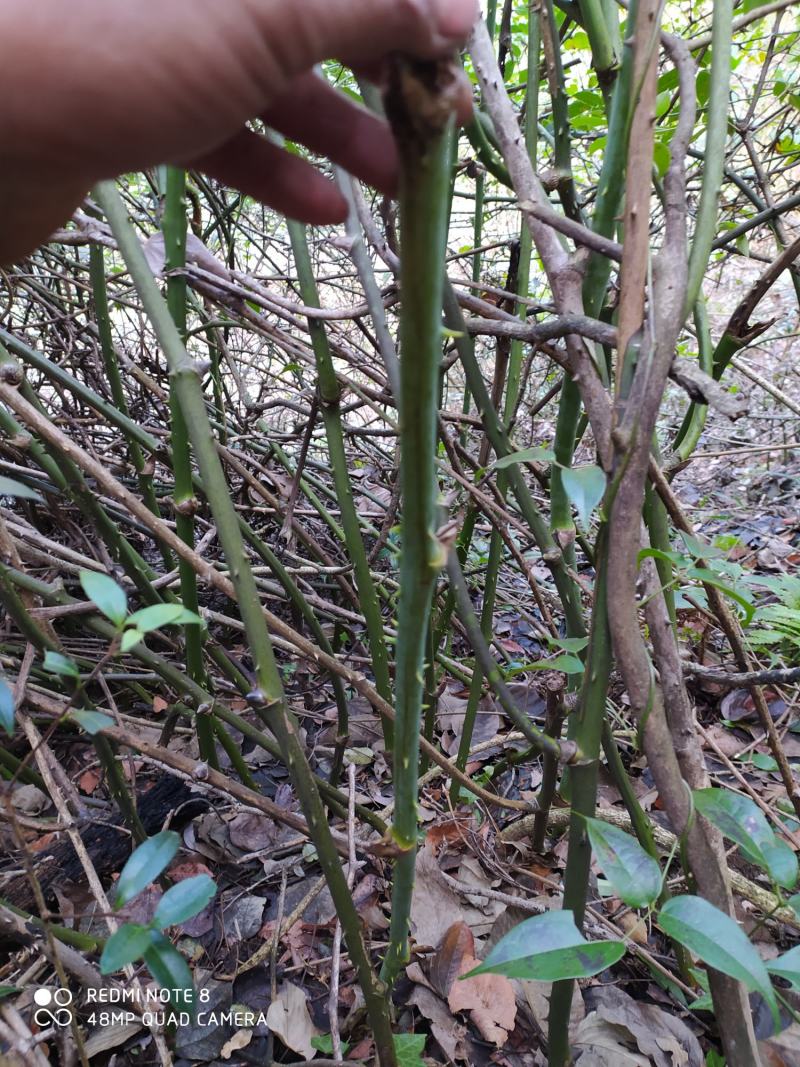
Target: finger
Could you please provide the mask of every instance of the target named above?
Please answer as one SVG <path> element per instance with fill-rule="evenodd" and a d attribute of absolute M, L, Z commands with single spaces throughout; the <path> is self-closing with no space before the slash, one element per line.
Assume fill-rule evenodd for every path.
<path fill-rule="evenodd" d="M 456 120 L 459 125 L 466 125 L 470 120 L 474 111 L 473 88 L 465 72 L 460 68 L 454 70 L 455 82 L 453 93 Z M 359 77 L 364 78 L 382 90 L 388 86 L 388 63 L 384 60 L 355 67 L 355 72 Z"/>
<path fill-rule="evenodd" d="M 359 178 L 389 195 L 395 192 L 398 164 L 396 145 L 387 124 L 337 91 L 317 76 L 311 74 L 295 79 L 286 93 L 282 94 L 262 116 L 267 124 L 283 133 L 287 138 L 302 143 L 315 152 L 331 159 Z"/>
<path fill-rule="evenodd" d="M 336 56 L 352 66 L 369 64 L 391 52 L 403 51 L 424 57 L 445 55 L 464 43 L 478 14 L 477 0 L 306 0 L 302 3 L 276 4 L 267 0 L 250 0 L 261 34 L 268 47 L 270 40 L 279 40 L 282 46 L 281 53 L 273 57 L 288 75 L 298 75 L 324 59 Z"/>
<path fill-rule="evenodd" d="M 347 204 L 335 186 L 305 161 L 287 152 L 247 129 L 242 129 L 236 136 L 218 148 L 188 164 L 191 168 L 199 170 L 278 211 L 290 217 L 312 225 L 340 224 L 347 216 Z"/>

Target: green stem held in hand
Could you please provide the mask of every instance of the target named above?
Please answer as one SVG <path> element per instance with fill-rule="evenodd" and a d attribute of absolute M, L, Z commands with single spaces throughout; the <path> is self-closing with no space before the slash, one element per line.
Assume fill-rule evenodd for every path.
<path fill-rule="evenodd" d="M 174 502 L 178 535 L 189 547 L 194 547 L 194 512 L 196 505 L 193 482 L 188 431 L 173 383 L 170 394 L 171 432 L 174 479 Z M 183 169 L 169 166 L 166 170 L 166 193 L 162 225 L 164 240 L 166 269 L 181 272 L 186 264 L 186 214 L 185 201 L 186 175 Z M 187 325 L 187 288 L 185 276 L 180 272 L 169 276 L 167 282 L 167 304 L 174 323 L 185 343 Z M 204 675 L 201 627 L 195 623 L 183 626 L 187 669 L 192 678 L 201 683 Z M 195 572 L 185 560 L 179 560 L 178 565 L 180 578 L 181 598 L 186 609 L 196 614 L 200 610 Z M 211 720 L 198 720 L 198 737 L 202 757 L 218 770 Z"/>
<path fill-rule="evenodd" d="M 437 540 L 436 418 L 442 344 L 442 305 L 449 184 L 449 153 L 454 77 L 449 65 L 396 60 L 385 106 L 400 147 L 401 271 L 402 309 L 400 331 L 400 369 L 401 481 L 402 503 L 400 585 L 396 666 L 396 714 L 394 750 L 395 816 L 391 835 L 402 853 L 395 863 L 390 940 L 381 975 L 391 984 L 408 958 L 408 943 L 418 827 L 417 804 L 419 765 L 419 737 L 424 676 L 425 649 L 432 595 L 437 574 L 446 559 L 446 548 Z"/>

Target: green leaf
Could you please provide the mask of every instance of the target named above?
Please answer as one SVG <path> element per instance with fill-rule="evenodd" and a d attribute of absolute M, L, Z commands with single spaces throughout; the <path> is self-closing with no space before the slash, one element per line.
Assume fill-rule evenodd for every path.
<path fill-rule="evenodd" d="M 0 985 L 0 1000 L 4 999 L 10 996 L 21 992 L 21 988 L 11 985 Z"/>
<path fill-rule="evenodd" d="M 217 890 L 214 880 L 205 873 L 181 881 L 170 888 L 160 900 L 152 922 L 160 928 L 180 924 L 202 911 L 215 895 Z"/>
<path fill-rule="evenodd" d="M 618 897 L 632 908 L 643 908 L 653 904 L 661 892 L 662 879 L 659 864 L 642 847 L 637 840 L 617 827 L 588 816 L 585 820 L 591 844 L 601 869 Z"/>
<path fill-rule="evenodd" d="M 656 141 L 654 145 L 654 165 L 659 177 L 663 178 L 668 169 L 670 161 L 670 152 L 669 145 L 661 141 Z"/>
<path fill-rule="evenodd" d="M 785 903 L 794 910 L 795 914 L 800 918 L 800 892 L 791 896 Z"/>
<path fill-rule="evenodd" d="M 37 502 L 44 502 L 43 498 L 39 492 L 20 482 L 5 476 L 0 476 L 0 496 L 34 500 Z"/>
<path fill-rule="evenodd" d="M 702 968 L 690 968 L 689 972 L 692 977 L 703 990 L 703 994 L 692 1002 L 689 1006 L 692 1010 L 698 1010 L 713 1011 L 713 1001 L 710 994 L 710 985 L 708 975 L 706 970 Z"/>
<path fill-rule="evenodd" d="M 162 831 L 144 842 L 135 850 L 125 865 L 117 883 L 115 901 L 115 906 L 120 907 L 132 899 L 163 872 L 178 850 L 180 842 L 179 835 L 172 831 Z"/>
<path fill-rule="evenodd" d="M 794 988 L 800 989 L 800 944 L 775 959 L 767 962 L 766 967 L 769 972 L 789 981 Z"/>
<path fill-rule="evenodd" d="M 144 634 L 168 625 L 182 624 L 202 624 L 202 619 L 196 614 L 186 609 L 181 604 L 156 604 L 136 611 L 127 618 L 126 625 L 133 626 Z"/>
<path fill-rule="evenodd" d="M 68 717 L 82 727 L 88 734 L 93 735 L 104 729 L 115 726 L 115 721 L 109 716 L 102 713 L 90 710 L 74 710 L 70 712 Z"/>
<path fill-rule="evenodd" d="M 700 70 L 697 75 L 696 83 L 697 101 L 698 108 L 702 108 L 707 103 L 709 95 L 710 73 L 708 70 Z"/>
<path fill-rule="evenodd" d="M 120 641 L 120 651 L 125 654 L 143 641 L 145 635 L 142 631 L 136 628 L 132 628 L 124 631 Z"/>
<path fill-rule="evenodd" d="M 716 826 L 724 835 L 734 841 L 750 860 L 767 871 L 773 881 L 785 888 L 792 888 L 797 881 L 798 863 L 796 855 L 788 845 L 776 835 L 763 813 L 751 798 L 721 788 L 708 788 L 693 791 L 696 810 Z"/>
<path fill-rule="evenodd" d="M 533 447 L 523 450 L 511 453 L 497 460 L 494 464 L 494 469 L 499 470 L 507 468 L 515 464 L 531 462 L 552 462 L 555 458 L 555 454 L 552 450 L 545 447 Z"/>
<path fill-rule="evenodd" d="M 107 575 L 92 571 L 82 570 L 79 575 L 81 585 L 86 596 L 95 604 L 99 611 L 118 627 L 124 623 L 127 613 L 127 597 L 124 590 L 112 578 Z"/>
<path fill-rule="evenodd" d="M 547 637 L 548 644 L 552 647 L 556 647 L 570 653 L 577 653 L 583 651 L 588 645 L 589 641 L 589 637 L 573 638 L 559 638 Z"/>
<path fill-rule="evenodd" d="M 13 691 L 4 678 L 0 678 L 0 726 L 5 731 L 8 736 L 13 736 L 15 727 L 15 704 Z"/>
<path fill-rule="evenodd" d="M 118 930 L 108 939 L 103 950 L 100 961 L 100 970 L 102 974 L 109 974 L 119 970 L 142 957 L 151 944 L 151 928 L 137 924 L 127 923 L 120 926 Z"/>
<path fill-rule="evenodd" d="M 744 613 L 744 625 L 749 625 L 756 610 L 755 605 L 725 582 L 721 580 L 716 573 L 706 568 L 698 568 L 694 567 L 687 570 L 687 576 L 713 586 L 718 589 L 741 606 Z"/>
<path fill-rule="evenodd" d="M 331 1034 L 321 1034 L 311 1038 L 310 1043 L 314 1049 L 327 1055 L 332 1057 L 333 1051 L 333 1044 Z M 346 1054 L 350 1047 L 348 1042 L 341 1040 L 341 1049 L 343 1054 Z"/>
<path fill-rule="evenodd" d="M 561 468 L 561 478 L 564 489 L 575 508 L 578 514 L 579 521 L 584 530 L 588 530 L 592 513 L 602 499 L 606 488 L 606 477 L 601 468 L 595 465 L 586 465 L 581 467 L 571 468 Z"/>
<path fill-rule="evenodd" d="M 554 670 L 569 674 L 582 674 L 585 669 L 584 663 L 576 656 L 568 654 L 563 654 L 547 660 L 540 660 L 518 666 L 505 671 L 505 678 L 511 678 L 528 671 L 549 670 Z"/>
<path fill-rule="evenodd" d="M 680 567 L 688 564 L 688 558 L 676 552 L 656 549 L 652 548 L 647 548 L 639 551 L 637 555 L 637 567 L 646 558 L 660 559 Z"/>
<path fill-rule="evenodd" d="M 777 761 L 771 756 L 765 753 L 754 752 L 742 757 L 742 762 L 750 764 L 760 770 L 770 772 L 778 771 L 779 767 Z"/>
<path fill-rule="evenodd" d="M 60 653 L 51 650 L 47 650 L 43 662 L 43 668 L 50 673 L 57 675 L 78 679 L 80 675 L 79 669 L 76 663 L 70 658 Z"/>
<path fill-rule="evenodd" d="M 765 965 L 743 931 L 733 919 L 702 898 L 696 896 L 682 895 L 669 899 L 659 913 L 658 922 L 664 932 L 696 955 L 709 966 L 743 983 L 748 990 L 760 993 L 769 1006 L 777 1025 L 779 1015 L 774 991 Z"/>
<path fill-rule="evenodd" d="M 424 1067 L 424 1062 L 422 1058 L 426 1042 L 426 1035 L 404 1034 L 396 1034 L 393 1038 L 397 1059 L 398 1067 Z"/>
<path fill-rule="evenodd" d="M 625 944 L 618 941 L 586 941 L 576 927 L 572 911 L 559 910 L 532 917 L 518 924 L 495 945 L 481 965 L 463 977 L 468 977 L 483 973 L 498 973 L 508 977 L 550 982 L 566 979 L 586 978 L 605 970 L 617 962 L 625 953 Z"/>
<path fill-rule="evenodd" d="M 144 953 L 144 959 L 151 974 L 162 989 L 181 994 L 180 999 L 176 998 L 181 1007 L 186 1008 L 189 1004 L 186 998 L 186 992 L 193 993 L 193 984 L 191 972 L 185 959 L 164 935 L 150 930 L 150 945 Z"/>

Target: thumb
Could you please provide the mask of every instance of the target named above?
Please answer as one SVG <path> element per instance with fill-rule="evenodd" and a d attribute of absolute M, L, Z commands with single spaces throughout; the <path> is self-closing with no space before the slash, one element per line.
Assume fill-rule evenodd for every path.
<path fill-rule="evenodd" d="M 257 0 L 255 9 L 262 7 L 265 21 L 274 25 L 263 27 L 267 44 L 272 43 L 283 53 L 274 57 L 289 76 L 301 73 L 324 59 L 335 57 L 352 66 L 372 65 L 390 52 L 403 51 L 425 58 L 443 55 L 464 43 L 479 13 L 477 0 L 308 0 L 291 3 Z"/>

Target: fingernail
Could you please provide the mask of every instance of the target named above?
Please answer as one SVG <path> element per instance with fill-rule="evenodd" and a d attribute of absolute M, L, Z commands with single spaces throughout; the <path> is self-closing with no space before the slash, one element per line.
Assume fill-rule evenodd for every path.
<path fill-rule="evenodd" d="M 433 15 L 436 23 L 436 28 L 441 36 L 455 42 L 463 42 L 467 37 L 479 14 L 479 7 L 475 0 L 432 0 Z"/>

